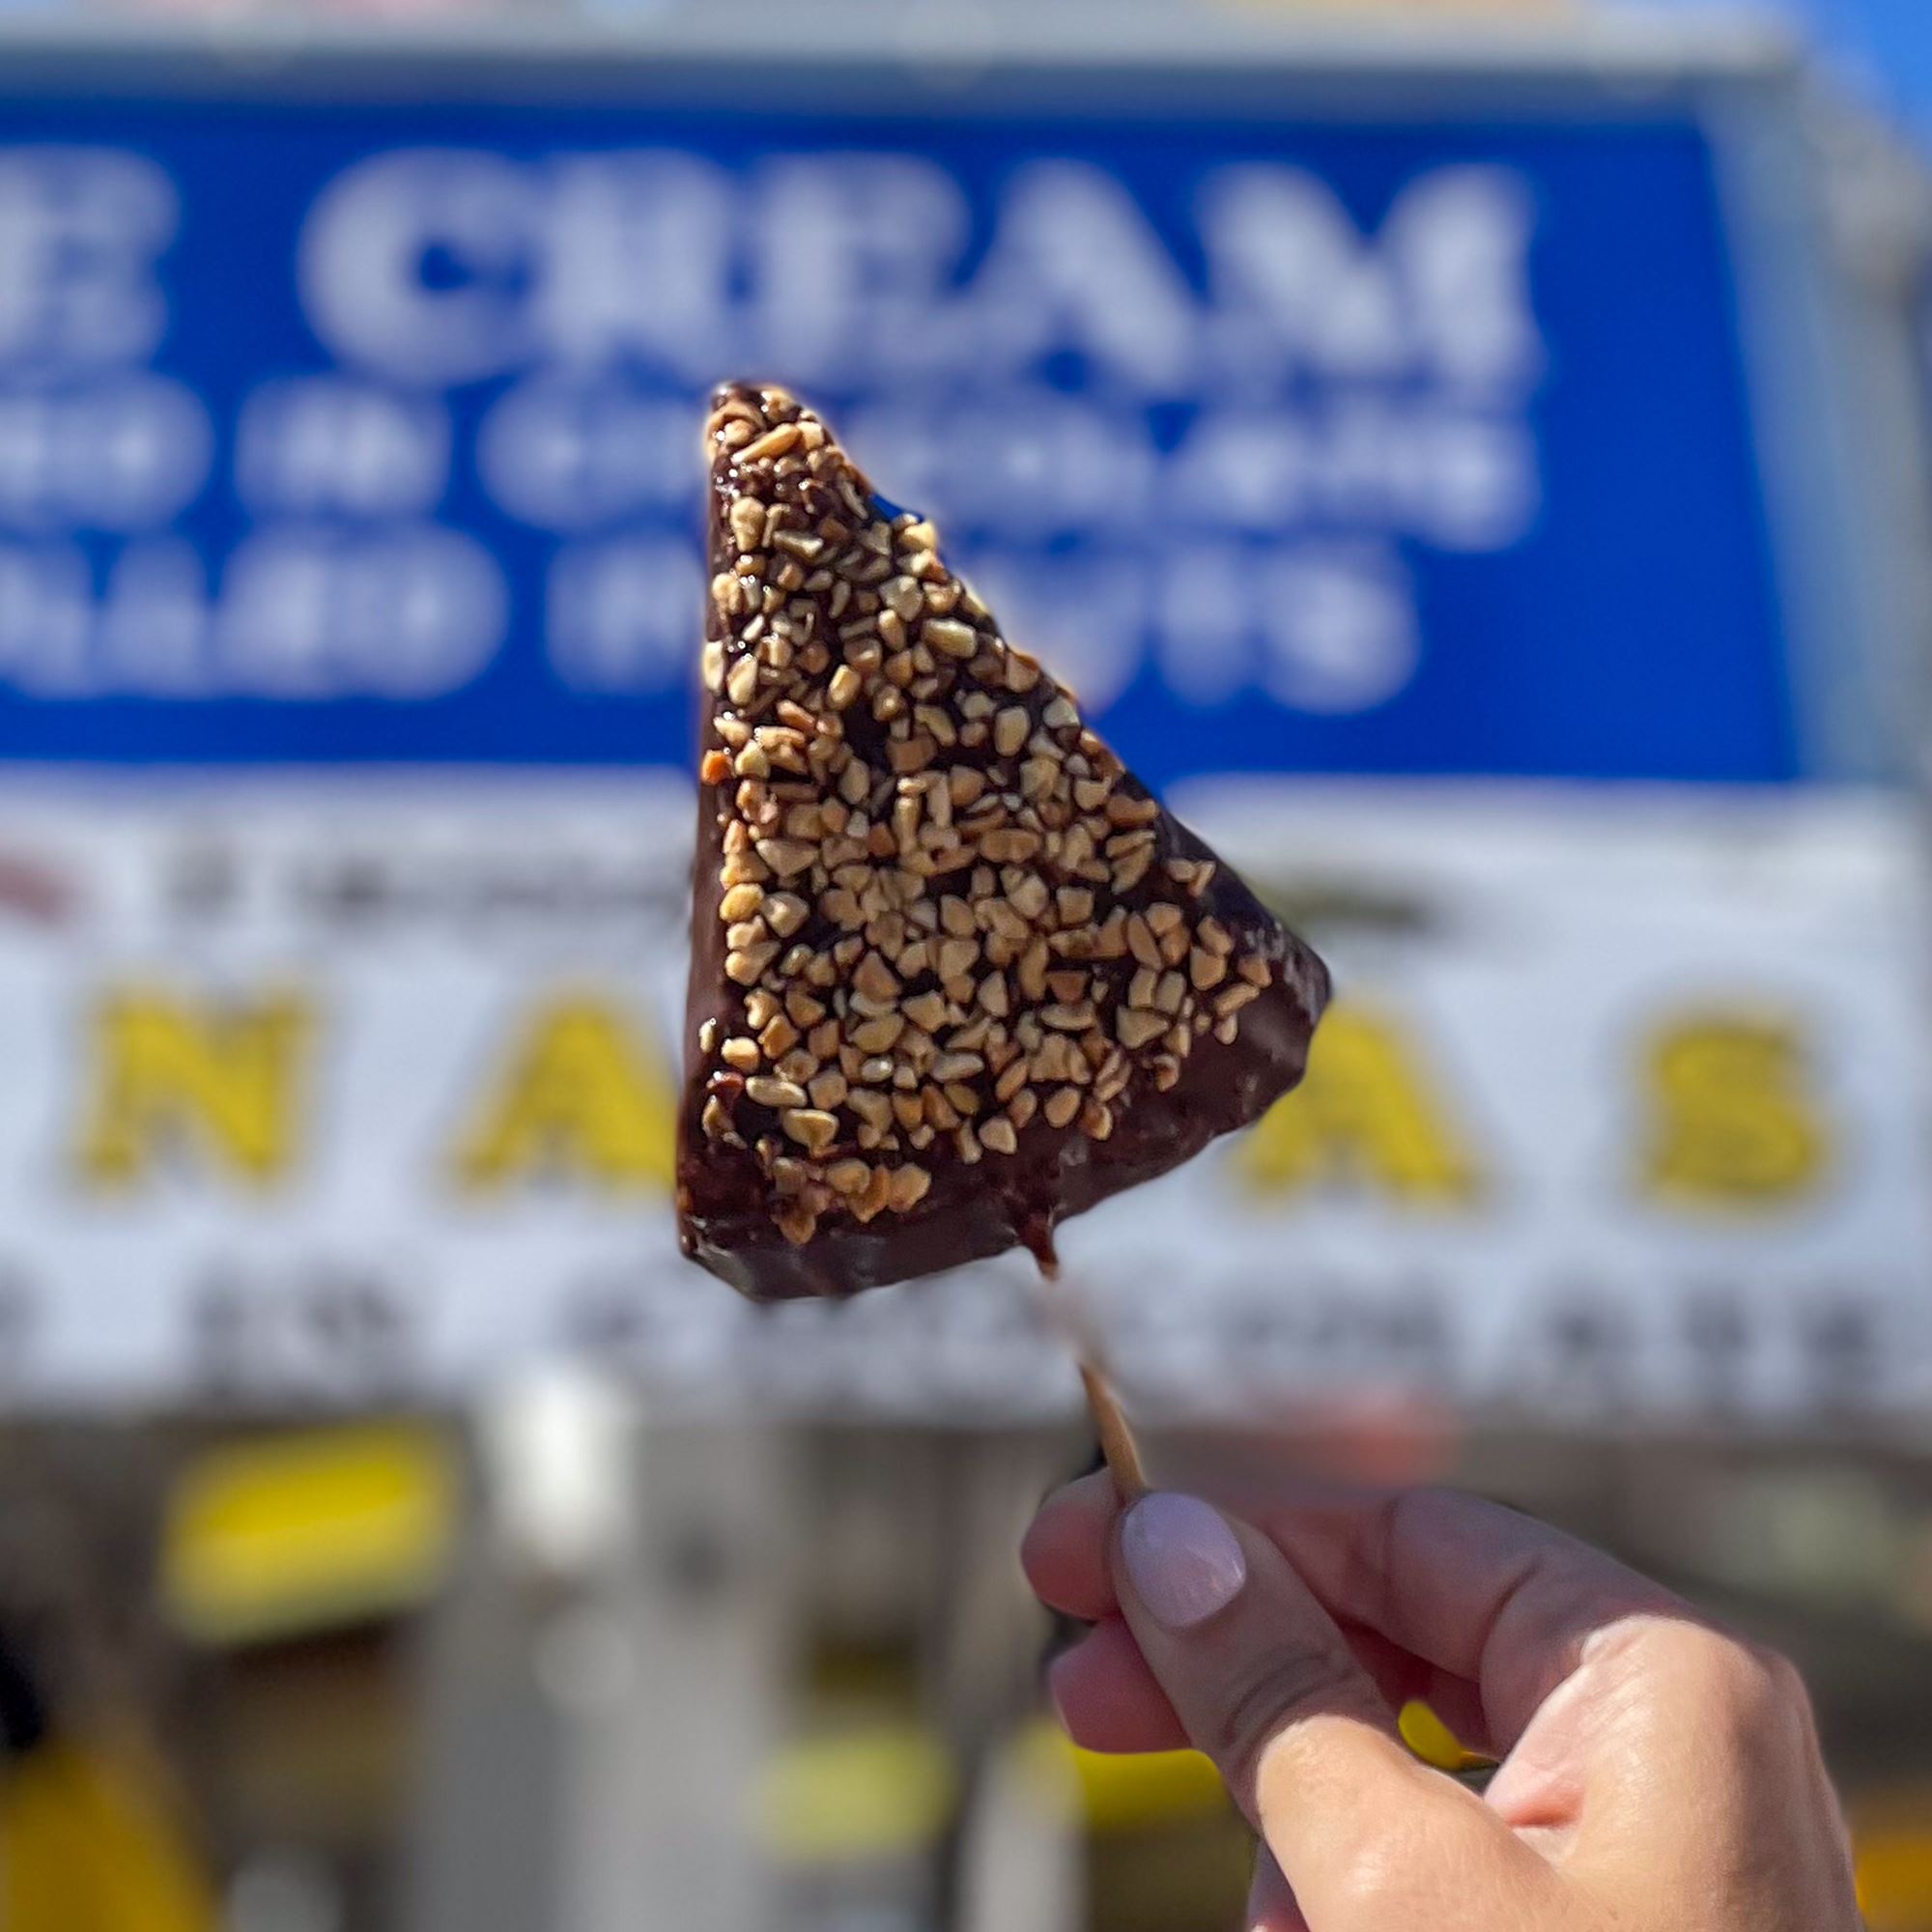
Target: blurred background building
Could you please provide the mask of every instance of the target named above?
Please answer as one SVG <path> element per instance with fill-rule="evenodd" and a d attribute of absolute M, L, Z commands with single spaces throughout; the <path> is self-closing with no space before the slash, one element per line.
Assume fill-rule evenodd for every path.
<path fill-rule="evenodd" d="M 1014 1260 L 837 1308 L 751 1309 L 676 1258 L 667 1194 L 684 949 L 700 399 L 717 379 L 770 375 L 822 406 L 887 496 L 928 511 L 1013 633 L 1067 673 L 1104 731 L 1334 962 L 1341 990 L 1304 1088 L 1243 1141 L 1067 1231 L 1068 1306 L 1103 1343 L 1164 1477 L 1237 1462 L 1479 1487 L 1604 1541 L 1800 1659 L 1852 1810 L 1874 1932 L 1932 1929 L 1932 1261 L 1928 1237 L 1927 407 L 1932 29 L 1918 1 L 993 4 L 14 0 L 0 14 L 0 1932 L 1204 1932 L 1236 1922 L 1247 1842 L 1204 1762 L 1075 1754 L 1041 1712 L 1046 1623 L 1020 1589 L 1012 1548 L 1037 1494 L 1092 1455 L 1072 1366 Z"/>

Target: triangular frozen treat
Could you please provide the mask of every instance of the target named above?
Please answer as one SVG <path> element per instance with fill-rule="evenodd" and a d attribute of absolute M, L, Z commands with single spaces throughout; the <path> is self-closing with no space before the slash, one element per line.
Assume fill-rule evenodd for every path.
<path fill-rule="evenodd" d="M 1057 1222 L 1185 1161 L 1214 1137 L 1252 1122 L 1297 1081 L 1329 984 L 1323 965 L 1086 729 L 1073 696 L 1003 637 L 989 611 L 945 564 L 931 525 L 884 505 L 819 419 L 781 389 L 736 384 L 718 391 L 710 420 L 710 570 L 695 907 L 676 1202 L 684 1252 L 755 1298 L 847 1294 L 1025 1244 L 1045 1259 Z"/>

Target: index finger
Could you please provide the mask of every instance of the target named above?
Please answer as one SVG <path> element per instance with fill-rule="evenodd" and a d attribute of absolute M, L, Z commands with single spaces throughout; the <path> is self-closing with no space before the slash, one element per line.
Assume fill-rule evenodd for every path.
<path fill-rule="evenodd" d="M 1690 1616 L 1687 1606 L 1669 1592 L 1588 1545 L 1503 1505 L 1446 1490 L 1408 1490 L 1353 1494 L 1311 1494 L 1264 1502 L 1258 1521 L 1291 1559 L 1330 1614 L 1372 1628 L 1406 1652 L 1476 1685 L 1492 1736 L 1507 1747 L 1552 1690 L 1577 1667 L 1583 1640 L 1594 1632 L 1634 1615 Z"/>
<path fill-rule="evenodd" d="M 1101 1469 L 1065 1485 L 1047 1497 L 1023 1536 L 1019 1558 L 1030 1585 L 1045 1604 L 1065 1615 L 1095 1624 L 1120 1612 L 1108 1556 L 1108 1537 L 1120 1508 L 1119 1492 L 1109 1473 Z"/>
<path fill-rule="evenodd" d="M 1374 1631 L 1403 1651 L 1477 1688 L 1491 1741 L 1506 1749 L 1543 1700 L 1575 1668 L 1582 1641 L 1592 1632 L 1632 1614 L 1688 1615 L 1686 1607 L 1666 1591 L 1587 1545 L 1502 1505 L 1451 1491 L 1352 1491 L 1296 1483 L 1269 1489 L 1207 1486 L 1204 1492 L 1263 1530 L 1287 1555 L 1320 1604 L 1335 1620 Z M 1030 1577 L 1046 1602 L 1092 1621 L 1116 1611 L 1106 1543 L 1117 1506 L 1104 1475 L 1069 1485 L 1051 1497 L 1028 1533 L 1022 1555 Z"/>

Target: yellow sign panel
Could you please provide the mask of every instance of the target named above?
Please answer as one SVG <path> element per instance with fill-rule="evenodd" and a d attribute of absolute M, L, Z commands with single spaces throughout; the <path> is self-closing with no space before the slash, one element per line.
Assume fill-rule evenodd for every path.
<path fill-rule="evenodd" d="M 1860 1902 L 1871 1932 L 1932 1932 L 1932 1785 L 1893 1793 L 1884 1801 L 1867 1800 L 1853 1806 L 1853 1839 Z"/>
<path fill-rule="evenodd" d="M 883 1723 L 796 1742 L 779 1754 L 766 1771 L 759 1795 L 764 1839 L 776 1855 L 801 1864 L 826 1864 L 917 1853 L 928 1847 L 951 1817 L 957 1799 L 957 1776 L 945 1745 L 937 1736 L 911 1724 Z"/>
<path fill-rule="evenodd" d="M 428 1429 L 397 1425 L 359 1427 L 260 1441 L 215 1450 L 188 1468 L 170 1500 L 163 1550 L 163 1591 L 170 1613 L 182 1630 L 206 1642 L 257 1640 L 405 1607 L 423 1599 L 442 1574 L 454 1527 L 457 1477 L 450 1450 Z"/>
<path fill-rule="evenodd" d="M 210 1887 L 158 1778 L 143 1751 L 54 1739 L 38 1747 L 0 1778 L 0 1927 L 6 1932 L 213 1932 L 218 1915 Z"/>
<path fill-rule="evenodd" d="M 1015 1741 L 1015 1748 L 1041 1803 L 1066 1811 L 1096 1833 L 1130 1832 L 1225 1808 L 1230 1804 L 1220 1776 L 1208 1757 L 1189 1749 L 1129 1754 L 1100 1753 L 1073 1746 L 1057 1724 L 1042 1719 L 1027 1727 Z"/>

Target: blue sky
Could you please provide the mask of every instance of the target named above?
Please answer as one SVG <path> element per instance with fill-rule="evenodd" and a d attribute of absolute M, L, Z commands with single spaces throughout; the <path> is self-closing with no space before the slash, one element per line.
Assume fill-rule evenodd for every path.
<path fill-rule="evenodd" d="M 1932 145 L 1932 0 L 1756 0 L 1762 10 L 1794 20 L 1832 52 L 1837 66 L 1868 93 L 1877 95 L 1901 118 L 1910 121 L 1923 141 Z M 1663 0 L 1676 7 L 1738 12 L 1737 0 Z M 1642 0 L 1642 4 L 1656 6 L 1661 0 Z"/>

